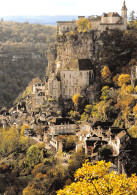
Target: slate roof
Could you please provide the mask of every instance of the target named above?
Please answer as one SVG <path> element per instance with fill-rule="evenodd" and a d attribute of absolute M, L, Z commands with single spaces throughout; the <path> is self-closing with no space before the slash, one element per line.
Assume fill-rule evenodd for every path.
<path fill-rule="evenodd" d="M 79 69 L 80 70 L 92 70 L 93 69 L 93 65 L 90 59 L 78 59 Z"/>
<path fill-rule="evenodd" d="M 85 70 L 93 70 L 93 65 L 91 60 L 89 59 L 72 59 L 69 63 L 63 66 L 62 70 L 80 70 L 78 71 L 82 70 L 80 71 Z"/>

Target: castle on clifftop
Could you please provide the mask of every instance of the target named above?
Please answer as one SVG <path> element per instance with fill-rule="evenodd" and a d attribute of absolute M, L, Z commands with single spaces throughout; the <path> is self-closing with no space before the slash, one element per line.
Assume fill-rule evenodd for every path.
<path fill-rule="evenodd" d="M 121 9 L 121 16 L 116 12 L 109 12 L 108 14 L 104 13 L 103 14 L 101 17 L 98 17 L 94 19 L 90 19 L 90 17 L 88 18 L 90 21 L 92 25 L 92 29 L 95 30 L 106 31 L 104 30 L 111 29 L 116 29 L 123 30 L 123 31 L 127 29 L 127 8 L 125 2 L 125 0 Z M 58 21 L 57 24 L 57 31 L 58 35 L 60 35 L 68 32 L 73 31 L 77 29 L 76 21 Z M 85 16 L 79 16 L 78 19 L 85 18 Z"/>

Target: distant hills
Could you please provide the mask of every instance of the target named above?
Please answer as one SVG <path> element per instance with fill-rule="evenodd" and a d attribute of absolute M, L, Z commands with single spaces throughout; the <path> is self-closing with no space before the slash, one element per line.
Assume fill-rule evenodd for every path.
<path fill-rule="evenodd" d="M 48 25 L 53 25 L 55 26 L 57 21 L 70 21 L 74 19 L 75 20 L 79 17 L 75 15 L 68 15 L 52 16 L 48 16 L 44 15 L 46 16 L 8 16 L 0 17 L 2 19 L 5 21 L 10 21 L 17 22 L 21 23 L 28 22 L 31 24 L 35 24 L 39 23 L 37 24 Z"/>

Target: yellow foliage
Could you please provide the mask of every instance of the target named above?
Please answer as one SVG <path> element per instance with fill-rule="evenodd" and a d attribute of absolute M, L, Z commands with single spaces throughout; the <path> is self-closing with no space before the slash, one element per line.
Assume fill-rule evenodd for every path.
<path fill-rule="evenodd" d="M 80 19 L 76 22 L 76 23 L 78 27 L 77 31 L 78 29 L 78 32 L 86 32 L 88 30 L 92 28 L 91 22 L 86 18 L 82 18 Z"/>
<path fill-rule="evenodd" d="M 135 88 L 135 92 L 137 93 L 137 85 Z"/>
<path fill-rule="evenodd" d="M 128 74 L 121 74 L 118 79 L 118 85 L 121 86 L 121 87 L 126 85 L 130 83 L 130 75 Z"/>
<path fill-rule="evenodd" d="M 35 179 L 37 181 L 43 180 L 47 178 L 47 175 L 45 174 L 43 174 L 39 172 L 39 173 L 36 174 Z"/>
<path fill-rule="evenodd" d="M 126 92 L 130 94 L 134 92 L 134 87 L 130 85 L 129 84 L 126 88 Z"/>
<path fill-rule="evenodd" d="M 113 82 L 115 85 L 116 87 L 118 84 L 118 82 L 119 74 L 115 75 L 113 78 Z"/>
<path fill-rule="evenodd" d="M 136 138 L 137 138 L 137 126 L 132 126 L 129 130 L 128 128 L 128 133 L 129 133 L 131 137 Z"/>
<path fill-rule="evenodd" d="M 23 191 L 23 195 L 40 195 L 44 194 L 44 191 L 39 189 L 37 189 L 34 187 L 38 185 L 34 184 L 36 183 L 32 184 L 31 184 L 26 187 Z"/>
<path fill-rule="evenodd" d="M 59 190 L 56 195 L 82 195 L 80 194 L 87 195 L 104 195 L 124 195 L 122 194 L 129 195 L 133 195 L 137 194 L 137 176 L 133 175 L 129 178 L 125 177 L 127 176 L 122 174 L 120 175 L 115 172 L 110 172 L 112 173 L 108 174 L 108 170 L 111 164 L 110 162 L 108 163 L 103 162 L 105 161 L 101 161 L 96 164 L 97 165 L 92 165 L 88 162 L 85 162 L 82 167 L 83 168 L 78 169 L 75 174 L 75 181 L 77 182 L 74 182 L 70 185 L 66 186 L 63 190 Z"/>
<path fill-rule="evenodd" d="M 75 106 L 76 105 L 77 106 L 78 105 L 78 101 L 81 96 L 79 93 L 77 94 L 75 94 L 72 98 L 72 100 Z"/>
<path fill-rule="evenodd" d="M 21 130 L 21 134 L 23 137 L 24 133 L 25 128 L 26 129 L 30 129 L 30 128 L 27 124 L 23 124 Z"/>
<path fill-rule="evenodd" d="M 109 66 L 104 66 L 103 71 L 102 69 L 101 75 L 103 79 L 104 80 L 108 82 L 109 82 L 111 77 L 111 73 L 108 67 Z"/>
<path fill-rule="evenodd" d="M 137 103 L 133 108 L 133 112 L 136 116 L 137 112 Z"/>
<path fill-rule="evenodd" d="M 8 130 L 4 129 L 0 129 L 0 152 L 1 154 L 5 154 L 14 152 L 18 152 L 18 151 L 23 149 L 27 147 L 28 147 L 28 138 L 20 135 L 19 130 L 13 127 L 9 128 Z"/>
<path fill-rule="evenodd" d="M 125 90 L 122 90 L 118 97 L 117 102 L 117 104 L 115 106 L 116 109 L 120 109 L 122 116 L 123 119 L 126 120 L 127 120 L 127 117 L 131 112 L 135 102 L 135 98 L 129 94 L 127 94 L 123 91 Z"/>

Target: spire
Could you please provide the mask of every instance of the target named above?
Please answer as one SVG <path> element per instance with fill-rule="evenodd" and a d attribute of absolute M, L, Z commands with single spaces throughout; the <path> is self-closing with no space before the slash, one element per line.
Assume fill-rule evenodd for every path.
<path fill-rule="evenodd" d="M 127 9 L 126 5 L 125 0 L 124 0 L 122 9 L 124 10 L 128 10 Z"/>

